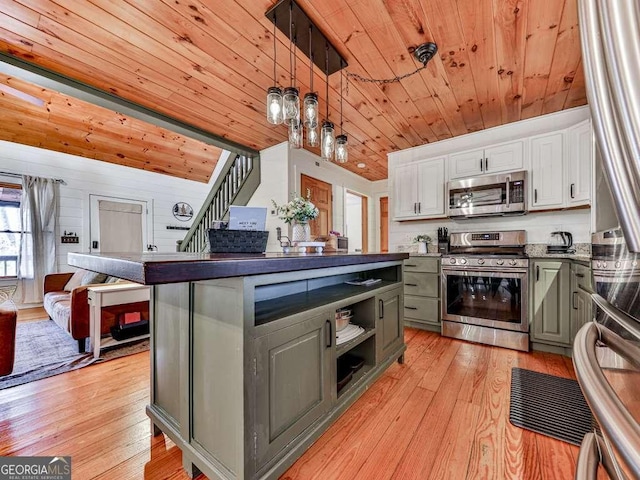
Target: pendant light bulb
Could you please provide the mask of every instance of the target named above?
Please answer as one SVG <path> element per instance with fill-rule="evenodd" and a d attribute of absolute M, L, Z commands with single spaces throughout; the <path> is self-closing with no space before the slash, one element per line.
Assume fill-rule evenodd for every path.
<path fill-rule="evenodd" d="M 307 141 L 307 145 L 310 147 L 317 147 L 319 144 L 319 140 L 320 140 L 319 136 L 318 125 L 317 124 L 315 125 L 306 127 L 307 135 L 306 134 Z"/>
<path fill-rule="evenodd" d="M 296 121 L 289 123 L 289 147 L 293 149 L 297 149 L 302 148 L 303 140 L 303 128 L 301 123 L 298 118 Z"/>
<path fill-rule="evenodd" d="M 269 123 L 276 125 L 283 123 L 283 103 L 282 90 L 278 87 L 273 86 L 268 89 L 267 100 L 267 119 Z"/>
<path fill-rule="evenodd" d="M 334 126 L 332 122 L 326 121 L 322 123 L 321 140 L 321 157 L 323 160 L 330 161 L 333 155 L 335 147 L 335 137 Z"/>
<path fill-rule="evenodd" d="M 348 160 L 348 139 L 347 135 L 342 134 L 336 137 L 335 158 L 338 163 L 346 163 Z"/>
<path fill-rule="evenodd" d="M 299 96 L 298 89 L 294 87 L 287 87 L 284 91 L 283 99 L 284 115 L 284 122 L 289 124 L 294 123 L 298 121 L 300 117 L 300 101 Z"/>
<path fill-rule="evenodd" d="M 318 122 L 318 99 L 317 94 L 313 92 L 310 92 L 304 95 L 304 125 L 308 127 L 316 126 Z"/>

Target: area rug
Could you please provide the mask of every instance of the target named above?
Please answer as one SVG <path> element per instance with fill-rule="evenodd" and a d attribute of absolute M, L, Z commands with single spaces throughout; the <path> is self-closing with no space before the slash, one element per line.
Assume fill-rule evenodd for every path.
<path fill-rule="evenodd" d="M 513 368 L 512 372 L 510 404 L 510 422 L 517 426 L 579 446 L 585 434 L 593 430 L 595 423 L 588 406 L 577 381 L 519 368 Z"/>
<path fill-rule="evenodd" d="M 12 373 L 0 378 L 0 390 L 34 381 L 88 366 L 97 362 L 101 362 L 144 351 L 149 350 L 149 342 L 146 340 L 102 350 L 100 359 L 94 359 L 92 353 L 78 354 L 78 342 L 51 320 L 38 321 L 18 323 L 16 333 L 16 344 L 14 368 Z"/>

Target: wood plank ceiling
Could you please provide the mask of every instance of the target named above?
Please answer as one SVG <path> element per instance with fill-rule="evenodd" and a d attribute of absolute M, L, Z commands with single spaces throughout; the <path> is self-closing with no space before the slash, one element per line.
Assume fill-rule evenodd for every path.
<path fill-rule="evenodd" d="M 418 65 L 407 49 L 431 40 L 438 44 L 438 54 L 420 74 L 385 85 L 348 80 L 344 89 L 344 130 L 349 136 L 349 162 L 343 167 L 368 179 L 379 180 L 388 177 L 386 153 L 572 107 L 587 104 L 581 60 L 576 0 L 323 0 L 299 0 L 301 6 L 347 60 L 349 72 L 376 78 L 394 77 L 414 70 Z M 265 91 L 273 82 L 273 30 L 264 13 L 275 3 L 271 0 L 87 0 L 4 0 L 0 6 L 0 50 L 247 146 L 259 150 L 286 140 L 286 127 L 269 125 L 265 118 Z M 15 125 L 0 137 L 18 142 L 31 143 L 29 131 L 41 129 L 42 116 L 32 125 L 31 108 L 2 96 L 2 112 L 15 111 L 9 121 L 26 127 L 23 134 Z M 171 158 L 171 147 L 167 148 L 168 157 L 153 158 L 151 168 L 203 180 L 197 163 L 203 160 L 191 149 L 183 149 L 179 161 Z M 62 144 L 81 135 L 73 131 L 74 126 L 86 133 L 84 108 L 73 102 L 74 114 L 48 119 Z M 120 159 L 122 135 L 116 135 L 99 147 L 105 149 L 103 160 L 150 166 L 148 157 L 131 149 Z M 288 38 L 277 31 L 277 75 L 280 86 L 289 85 Z M 340 123 L 340 72 L 329 76 L 330 120 Z M 309 91 L 309 61 L 303 54 L 297 53 L 297 82 L 303 94 Z M 320 111 L 325 112 L 324 76 L 316 68 L 313 87 L 320 92 Z M 2 84 L 17 83 L 16 79 L 3 78 Z M 203 166 L 212 170 L 211 162 Z"/>

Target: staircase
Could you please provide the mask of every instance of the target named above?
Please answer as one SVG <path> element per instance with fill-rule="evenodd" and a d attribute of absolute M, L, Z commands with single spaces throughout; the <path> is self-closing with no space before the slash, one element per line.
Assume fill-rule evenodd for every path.
<path fill-rule="evenodd" d="M 260 183 L 260 156 L 253 157 L 235 154 L 231 156 L 227 164 L 220 173 L 201 209 L 194 221 L 184 240 L 178 242 L 177 251 L 182 252 L 202 252 L 207 250 L 208 242 L 208 232 L 214 221 L 224 220 L 228 214 L 230 205 L 246 205 L 253 195 Z"/>

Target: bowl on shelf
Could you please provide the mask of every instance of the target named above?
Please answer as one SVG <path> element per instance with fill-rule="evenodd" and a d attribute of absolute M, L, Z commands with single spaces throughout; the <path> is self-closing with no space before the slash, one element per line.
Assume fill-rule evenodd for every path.
<path fill-rule="evenodd" d="M 344 316 L 338 317 L 338 315 L 336 315 L 336 332 L 339 332 L 346 328 L 349 323 L 352 316 Z"/>
<path fill-rule="evenodd" d="M 350 308 L 343 308 L 336 310 L 335 317 L 336 319 L 344 317 L 350 317 L 352 312 Z"/>

